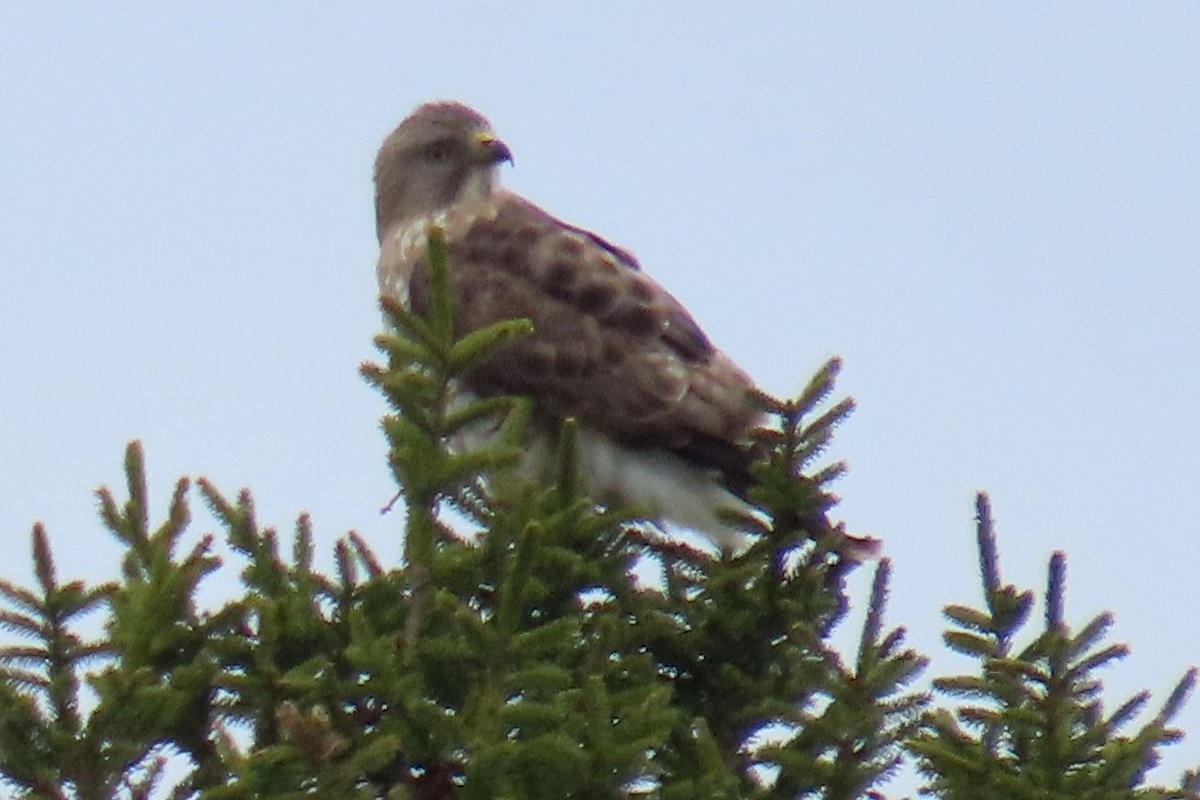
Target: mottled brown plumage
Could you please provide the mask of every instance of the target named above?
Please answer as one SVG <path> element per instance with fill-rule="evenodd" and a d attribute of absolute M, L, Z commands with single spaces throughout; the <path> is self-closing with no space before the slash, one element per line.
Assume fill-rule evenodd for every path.
<path fill-rule="evenodd" d="M 533 320 L 534 332 L 513 342 L 470 379 L 476 394 L 509 393 L 531 396 L 545 418 L 575 417 L 584 428 L 632 451 L 652 455 L 668 453 L 709 482 L 741 493 L 747 478 L 746 434 L 762 417 L 752 380 L 708 340 L 693 318 L 672 295 L 642 271 L 634 256 L 596 235 L 566 223 L 497 185 L 496 167 L 512 155 L 479 113 L 457 103 L 430 103 L 416 109 L 382 145 L 375 167 L 377 227 L 381 248 L 378 275 L 382 292 L 421 311 L 427 305 L 425 234 L 429 224 L 441 225 L 447 240 L 457 301 L 456 324 L 462 333 L 505 319 L 524 317 Z M 724 542 L 730 535 L 704 531 Z M 723 490 L 714 499 L 733 501 Z"/>

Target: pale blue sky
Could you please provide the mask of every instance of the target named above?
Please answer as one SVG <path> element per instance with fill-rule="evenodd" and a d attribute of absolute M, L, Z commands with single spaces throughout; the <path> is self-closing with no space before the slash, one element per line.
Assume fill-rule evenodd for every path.
<path fill-rule="evenodd" d="M 392 492 L 377 423 L 383 404 L 356 374 L 377 328 L 370 170 L 377 143 L 418 102 L 455 97 L 484 111 L 517 155 L 504 180 L 545 207 L 628 248 L 691 308 L 712 336 L 771 392 L 792 393 L 833 353 L 847 360 L 841 388 L 861 403 L 831 452 L 853 468 L 839 486 L 849 526 L 885 537 L 895 572 L 889 617 L 925 652 L 938 651 L 943 603 L 978 601 L 971 513 L 975 489 L 993 493 L 1006 578 L 1041 588 L 1052 549 L 1069 552 L 1069 617 L 1079 624 L 1105 608 L 1117 612 L 1116 638 L 1135 648 L 1127 663 L 1104 674 L 1115 702 L 1145 686 L 1161 697 L 1200 655 L 1196 586 L 1200 537 L 1192 510 L 1200 481 L 1200 320 L 1200 5 L 1192 3 L 777 4 L 731 10 L 699 3 L 609 4 L 230 4 L 0 8 L 0 536 L 7 547 L 3 577 L 26 580 L 30 523 L 48 523 L 63 575 L 105 579 L 117 571 L 116 547 L 97 530 L 91 490 L 120 483 L 121 448 L 133 436 L 144 440 L 157 508 L 178 475 L 206 475 L 228 490 L 251 486 L 263 519 L 289 530 L 298 511 L 311 510 L 323 546 L 354 527 L 390 558 L 398 554 L 400 519 L 376 514 Z M 1182 718 L 1194 737 L 1169 751 L 1163 781 L 1200 760 L 1200 700 Z M 939 655 L 935 669 L 961 666 Z"/>

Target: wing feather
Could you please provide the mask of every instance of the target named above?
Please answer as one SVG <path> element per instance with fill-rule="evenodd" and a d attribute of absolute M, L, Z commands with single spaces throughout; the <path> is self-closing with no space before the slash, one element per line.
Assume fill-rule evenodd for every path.
<path fill-rule="evenodd" d="M 512 342 L 471 377 L 477 391 L 525 394 L 534 397 L 543 411 L 556 417 L 570 416 L 621 441 L 637 446 L 665 448 L 712 467 L 739 483 L 746 464 L 743 435 L 760 417 L 751 380 L 710 342 L 681 303 L 644 273 L 630 254 L 595 235 L 564 223 L 510 192 L 497 194 L 495 213 L 481 215 L 448 243 L 457 297 L 457 322 L 463 333 L 507 318 L 526 317 L 533 321 L 535 333 Z M 423 266 L 416 267 L 411 288 L 412 306 L 420 312 L 428 302 Z"/>

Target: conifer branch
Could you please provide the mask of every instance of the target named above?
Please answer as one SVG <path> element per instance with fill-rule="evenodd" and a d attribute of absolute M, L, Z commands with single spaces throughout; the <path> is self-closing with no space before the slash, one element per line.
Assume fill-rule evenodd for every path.
<path fill-rule="evenodd" d="M 939 691 L 971 703 L 927 715 L 922 733 L 909 744 L 929 782 L 926 792 L 948 800 L 1034 800 L 1087 797 L 1138 798 L 1190 797 L 1158 787 L 1137 789 L 1158 759 L 1158 750 L 1178 737 L 1165 724 L 1178 710 L 1196 675 L 1190 670 L 1164 705 L 1162 713 L 1131 736 L 1123 731 L 1147 701 L 1148 693 L 1137 693 L 1105 718 L 1099 698 L 1102 686 L 1095 670 L 1127 655 L 1126 646 L 1102 644 L 1113 619 L 1110 614 L 1100 614 L 1074 633 L 1065 616 L 1066 558 L 1060 551 L 1053 554 L 1048 565 L 1043 627 L 1027 645 L 1013 652 L 1015 639 L 1028 620 L 1033 594 L 1001 583 L 996 539 L 988 500 L 982 493 L 977 500 L 977 536 L 985 609 L 947 606 L 946 617 L 956 627 L 945 633 L 947 645 L 980 661 L 980 674 L 937 678 L 933 684 Z"/>
<path fill-rule="evenodd" d="M 392 330 L 376 339 L 387 363 L 361 369 L 393 410 L 383 422 L 391 468 L 406 510 L 405 561 L 389 566 L 353 531 L 334 545 L 332 576 L 320 571 L 312 520 L 300 514 L 288 541 L 259 521 L 248 490 L 228 498 L 203 478 L 197 486 L 239 562 L 239 591 L 214 610 L 199 607 L 198 588 L 220 565 L 212 535 L 187 540 L 189 481 L 176 482 L 164 522 L 151 527 L 143 452 L 136 441 L 125 450 L 126 500 L 98 492 L 99 518 L 123 548 L 120 580 L 94 587 L 58 578 L 46 531 L 33 529 L 34 586 L 0 581 L 0 627 L 17 641 L 0 649 L 0 780 L 25 796 L 85 800 L 126 796 L 232 800 L 293 797 L 534 798 L 643 796 L 655 800 L 707 798 L 882 798 L 906 743 L 928 780 L 927 792 L 945 800 L 1197 800 L 1200 776 L 1189 771 L 1174 789 L 1144 785 L 1161 748 L 1183 736 L 1170 724 L 1195 686 L 1196 671 L 1188 671 L 1149 721 L 1133 729 L 1150 696 L 1141 692 L 1105 713 L 1098 670 L 1125 657 L 1127 647 L 1105 643 L 1113 618 L 1103 613 L 1074 629 L 1067 619 L 1065 555 L 1050 559 L 1041 630 L 1031 630 L 1034 593 L 1002 582 L 990 504 L 982 493 L 975 503 L 983 603 L 945 607 L 947 646 L 975 660 L 978 670 L 935 680 L 943 707 L 909 688 L 926 664 L 884 620 L 892 562 L 876 564 L 856 653 L 843 657 L 830 636 L 852 603 L 844 578 L 858 562 L 843 526 L 829 518 L 838 501 L 829 489 L 845 465 L 816 463 L 854 403 L 831 400 L 840 361 L 828 361 L 795 399 L 759 398 L 774 423 L 755 434 L 750 497 L 758 511 L 737 521 L 757 537 L 746 551 L 717 557 L 587 496 L 576 453 L 577 425 L 569 419 L 559 429 L 557 472 L 541 483 L 518 469 L 533 406 L 524 398 L 473 399 L 461 391 L 469 372 L 529 326 L 519 319 L 460 336 L 446 250 L 436 229 L 430 240 L 430 313 L 423 317 L 385 300 Z M 85 640 L 76 629 L 89 614 L 104 614 L 104 636 Z M 167 754 L 185 762 L 185 776 L 167 787 Z M 461 534 L 447 522 L 452 510 L 480 530 Z"/>

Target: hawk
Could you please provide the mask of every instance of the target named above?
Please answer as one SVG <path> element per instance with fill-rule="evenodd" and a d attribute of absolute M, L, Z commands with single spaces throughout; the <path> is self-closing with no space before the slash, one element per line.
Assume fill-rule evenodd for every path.
<path fill-rule="evenodd" d="M 447 245 L 456 300 L 456 328 L 460 334 L 509 318 L 530 318 L 534 331 L 508 344 L 469 378 L 469 390 L 477 396 L 501 393 L 530 396 L 535 408 L 535 424 L 526 467 L 548 466 L 555 423 L 569 416 L 578 421 L 578 468 L 591 497 L 633 504 L 662 519 L 703 534 L 725 551 L 740 548 L 745 535 L 717 512 L 723 507 L 751 511 L 742 494 L 749 484 L 747 435 L 764 416 L 753 380 L 712 343 L 681 303 L 643 271 L 634 255 L 591 232 L 567 223 L 499 185 L 498 167 L 513 156 L 483 115 L 458 102 L 432 102 L 417 107 L 381 145 L 374 170 L 377 233 L 381 249 L 377 269 L 380 293 L 419 313 L 427 311 L 426 236 L 430 225 L 441 227 Z"/>

